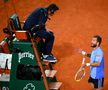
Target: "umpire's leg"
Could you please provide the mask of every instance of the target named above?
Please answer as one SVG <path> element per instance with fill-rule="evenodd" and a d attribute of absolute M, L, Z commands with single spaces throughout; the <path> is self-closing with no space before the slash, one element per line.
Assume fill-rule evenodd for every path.
<path fill-rule="evenodd" d="M 48 55 L 51 54 L 52 49 L 54 41 L 54 36 L 53 32 L 47 32 L 45 29 L 43 30 L 38 31 L 38 34 L 40 37 L 45 39 L 45 50 L 44 54 Z"/>

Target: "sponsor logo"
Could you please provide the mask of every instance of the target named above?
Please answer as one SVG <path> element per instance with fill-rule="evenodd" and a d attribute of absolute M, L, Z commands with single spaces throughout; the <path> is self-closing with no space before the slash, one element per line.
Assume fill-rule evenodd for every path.
<path fill-rule="evenodd" d="M 34 54 L 33 54 L 28 51 L 29 52 L 19 53 L 18 54 L 19 60 L 18 61 L 20 64 L 21 59 L 26 57 L 32 59 L 33 61 L 34 57 Z"/>
<path fill-rule="evenodd" d="M 4 86 L 3 88 L 2 86 L 2 90 L 9 90 L 9 88 Z"/>
<path fill-rule="evenodd" d="M 31 83 L 29 83 L 22 89 L 25 90 L 35 90 L 35 86 Z"/>

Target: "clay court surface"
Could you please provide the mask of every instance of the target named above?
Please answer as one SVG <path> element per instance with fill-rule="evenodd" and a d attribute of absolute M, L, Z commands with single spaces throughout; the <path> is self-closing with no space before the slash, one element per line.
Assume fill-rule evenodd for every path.
<path fill-rule="evenodd" d="M 81 48 L 87 51 L 87 52 L 91 52 L 91 46 L 90 48 L 91 40 L 92 36 L 98 34 L 102 36 L 103 40 L 102 44 L 102 48 L 104 52 L 105 62 L 105 78 L 104 89 L 102 90 L 108 90 L 108 0 L 13 0 L 13 2 L 10 0 L 7 3 L 3 4 L 3 0 L 0 0 L 0 40 L 1 42 L 4 37 L 4 35 L 2 31 L 2 28 L 6 26 L 7 21 L 8 17 L 14 13 L 16 9 L 17 14 L 18 14 L 21 21 L 25 20 L 26 18 L 35 8 L 40 7 L 44 7 L 48 5 L 53 2 L 59 5 L 60 9 L 52 18 L 47 24 L 47 28 L 53 31 L 56 37 L 53 50 L 54 55 L 57 57 L 58 61 L 54 66 L 54 68 L 58 70 L 57 77 L 58 81 L 64 82 L 60 90 L 90 90 L 92 89 L 90 85 L 87 82 L 89 75 L 89 70 L 88 66 L 85 70 L 86 71 L 86 75 L 82 81 L 80 82 L 76 82 L 74 79 L 75 74 L 79 68 L 82 60 L 83 56 L 76 51 L 78 50 L 76 49 Z M 87 61 L 85 62 L 89 62 L 89 58 L 86 58 Z M 15 9 L 14 11 L 13 4 L 15 5 Z"/>

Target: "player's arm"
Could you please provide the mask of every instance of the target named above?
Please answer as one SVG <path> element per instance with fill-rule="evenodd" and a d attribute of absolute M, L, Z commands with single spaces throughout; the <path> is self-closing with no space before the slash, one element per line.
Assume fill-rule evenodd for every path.
<path fill-rule="evenodd" d="M 81 54 L 86 56 L 90 58 L 91 56 L 91 54 L 86 52 L 82 50 L 81 53 Z"/>
<path fill-rule="evenodd" d="M 93 62 L 95 63 L 90 63 L 89 67 L 90 66 L 95 67 L 100 66 L 100 62 Z"/>
<path fill-rule="evenodd" d="M 100 66 L 100 62 L 96 62 L 92 63 L 86 63 L 84 66 L 84 67 L 87 66 L 97 67 Z"/>
<path fill-rule="evenodd" d="M 95 62 L 93 63 L 86 63 L 86 66 L 90 66 L 95 67 L 100 66 L 100 63 L 103 57 L 103 53 L 102 52 L 98 52 L 100 53 L 97 53 L 95 60 Z"/>

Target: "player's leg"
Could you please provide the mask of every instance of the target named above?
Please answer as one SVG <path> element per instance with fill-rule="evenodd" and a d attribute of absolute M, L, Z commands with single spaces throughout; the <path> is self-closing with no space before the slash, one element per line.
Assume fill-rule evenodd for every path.
<path fill-rule="evenodd" d="M 101 79 L 95 79 L 94 82 L 94 90 L 102 90 L 103 85 L 104 81 L 104 78 L 99 78 Z"/>
<path fill-rule="evenodd" d="M 97 88 L 99 89 L 93 89 L 96 90 L 102 90 L 102 88 Z"/>
<path fill-rule="evenodd" d="M 88 84 L 89 82 L 92 87 L 93 88 L 94 88 L 94 79 L 90 77 L 89 76 L 88 82 Z M 93 90 L 95 89 L 91 89 Z"/>

